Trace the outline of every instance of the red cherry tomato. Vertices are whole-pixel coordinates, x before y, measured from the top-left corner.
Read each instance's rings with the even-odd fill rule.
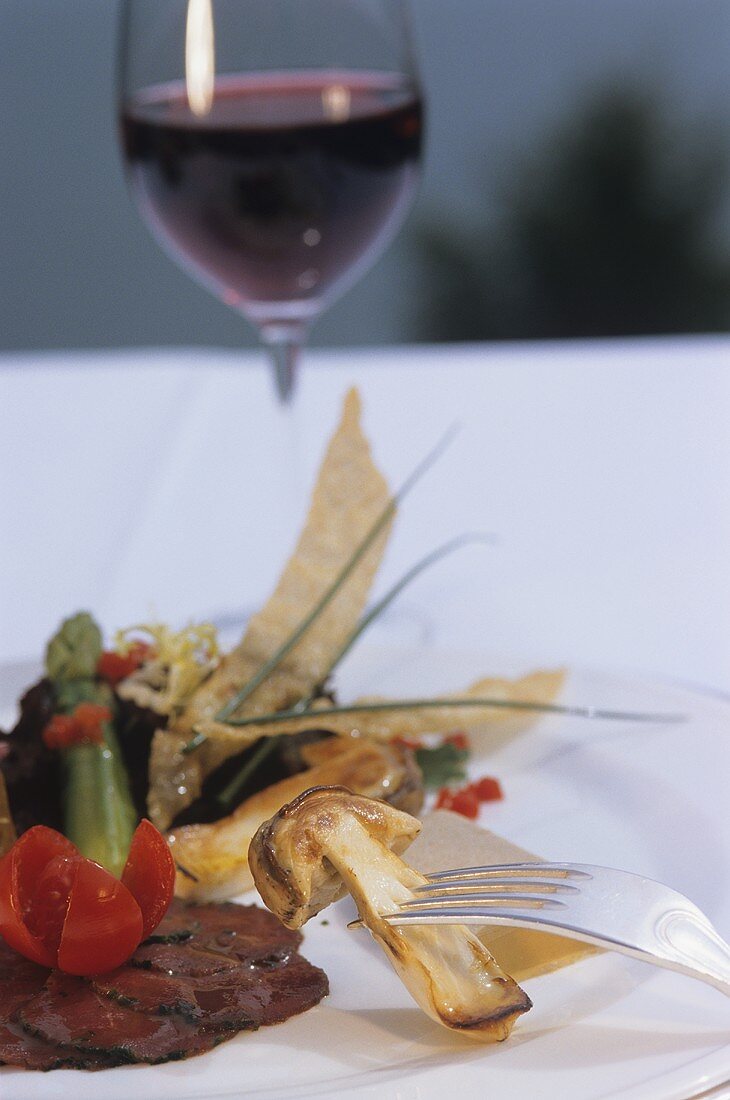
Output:
[[[136,899],[142,914],[143,924],[142,939],[146,938],[159,923],[166,912],[173,896],[176,871],[170,848],[161,833],[147,820],[143,819],[135,831],[121,881]]]
[[[172,897],[176,869],[166,841],[147,820],[136,829],[122,882],[96,863],[82,856],[71,842],[55,831],[39,825],[25,832],[0,862],[0,934],[15,950],[37,963],[83,976],[119,967],[161,920]]]
[[[25,909],[25,924],[27,929],[41,940],[52,954],[57,957],[72,888],[76,877],[78,861],[84,858],[77,854],[70,856],[56,856],[48,862],[39,877],[33,896]]]
[[[88,975],[114,969],[129,958],[141,941],[143,924],[141,910],[129,890],[117,879],[93,861],[81,858],[77,866],[75,880],[72,887],[58,952],[57,966],[65,972],[78,975]]]
[[[36,887],[47,864],[57,857],[78,855],[75,846],[59,833],[44,826],[35,826],[21,836],[6,855],[0,861],[0,933],[8,944],[26,957],[44,966],[55,966],[55,955],[40,938],[26,926],[26,915],[33,899]]]

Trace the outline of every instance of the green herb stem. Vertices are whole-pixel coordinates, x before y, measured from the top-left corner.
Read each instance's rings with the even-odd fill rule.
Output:
[[[352,648],[369,627],[413,580],[430,566],[458,549],[471,544],[488,544],[492,541],[489,536],[477,533],[459,536],[436,548],[408,570],[388,592],[368,610],[351,632],[335,655],[322,679],[325,683]],[[302,710],[306,710],[316,696],[312,693],[296,705]]]
[[[186,743],[181,750],[184,755],[188,755],[195,751],[205,743],[208,736],[199,731],[195,731],[194,735],[189,742]]]
[[[278,737],[263,737],[259,745],[239,771],[219,793],[216,797],[216,802],[225,810],[230,812],[237,802],[241,792],[250,778],[259,766],[271,753],[278,742]]]
[[[224,724],[236,728],[273,725],[281,722],[285,723],[306,718],[325,719],[336,716],[428,709],[480,708],[501,709],[554,714],[568,717],[653,723],[673,723],[685,721],[687,716],[680,714],[633,712],[625,712],[586,706],[570,706],[538,702],[471,697],[419,698],[377,703],[359,704],[302,710],[295,708],[265,715],[252,716],[241,719],[230,719]]]

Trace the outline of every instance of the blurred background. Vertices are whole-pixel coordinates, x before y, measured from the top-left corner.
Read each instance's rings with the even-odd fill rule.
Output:
[[[730,322],[730,4],[725,0],[444,0],[411,0],[428,103],[428,150],[420,196],[408,223],[384,259],[314,326],[312,345],[391,344],[399,342],[728,331]],[[2,119],[0,349],[169,345],[253,346],[256,340],[247,325],[174,266],[150,239],[127,195],[117,150],[114,93],[116,4],[108,0],[3,0],[0,13]]]

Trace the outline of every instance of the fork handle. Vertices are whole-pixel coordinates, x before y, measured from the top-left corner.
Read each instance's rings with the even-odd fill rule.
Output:
[[[730,996],[730,948],[711,924],[701,914],[676,908],[665,913],[656,921],[655,934],[667,966],[673,969],[704,981]]]

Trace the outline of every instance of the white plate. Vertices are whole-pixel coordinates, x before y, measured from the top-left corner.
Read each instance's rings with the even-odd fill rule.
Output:
[[[328,971],[332,993],[321,1006],[282,1025],[240,1036],[207,1055],[181,1063],[107,1070],[102,1076],[75,1071],[34,1074],[8,1069],[0,1070],[2,1100],[95,1100],[103,1092],[105,1100],[235,1098],[357,1097],[361,1100],[440,1100],[456,1087],[463,1098],[489,1096],[490,1100],[600,1100],[682,1100],[715,1088],[730,1078],[730,1002],[709,986],[615,956],[603,955],[524,985],[535,1004],[505,1044],[485,1047],[440,1029],[417,1010],[367,935],[344,929],[353,912],[348,900],[307,925],[303,954]],[[547,718],[519,737],[484,754],[476,771],[498,775],[506,791],[505,801],[483,807],[482,822],[520,844],[549,858],[615,865],[665,881],[693,898],[727,937],[730,933],[730,823],[727,811],[727,781],[730,774],[730,702],[688,688],[623,676],[577,670],[570,676],[563,700],[617,708],[688,713],[686,724],[669,726]],[[343,697],[360,690],[433,692],[459,687],[478,674],[519,671],[493,658],[416,649],[380,649],[353,657],[341,678]],[[0,725],[28,669],[0,669]]]

